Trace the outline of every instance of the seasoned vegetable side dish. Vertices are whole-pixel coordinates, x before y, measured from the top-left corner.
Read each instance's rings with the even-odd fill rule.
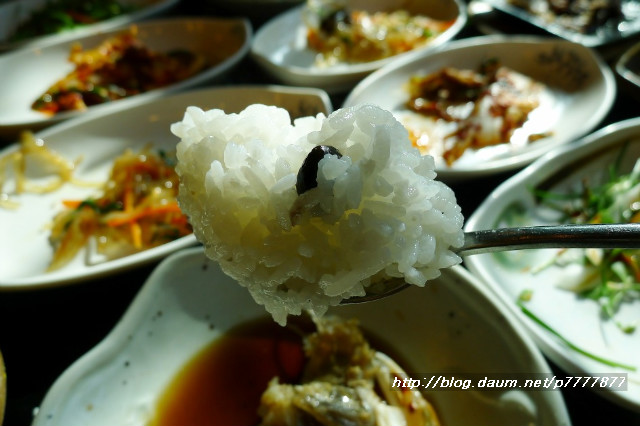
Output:
[[[12,199],[11,195],[19,195],[25,193],[48,193],[56,190],[66,183],[83,186],[91,186],[90,182],[84,182],[74,177],[76,162],[68,160],[51,149],[40,139],[35,138],[31,132],[22,132],[20,138],[20,143],[18,149],[0,157],[0,208],[19,208],[19,203]],[[31,181],[27,176],[27,169],[31,163],[42,173],[46,175],[45,182],[38,181],[38,183]],[[10,186],[8,179],[10,171],[13,175],[14,184]]]
[[[10,41],[16,42],[34,37],[53,34],[102,21],[128,13],[135,10],[135,6],[113,0],[49,0],[43,7],[33,12],[26,21],[21,23],[10,37]]]
[[[559,255],[554,257],[551,264],[538,266],[536,270],[553,265],[564,267],[575,265],[582,265],[584,270],[579,280],[572,282],[564,282],[563,286],[599,303],[604,317],[615,321],[615,315],[622,304],[640,300],[640,250],[624,249],[572,249],[561,251]],[[570,223],[631,223],[640,222],[640,159],[629,174],[621,174],[614,166],[610,171],[610,179],[602,184],[595,184],[584,180],[575,192],[535,191],[542,203],[561,213],[563,222]],[[637,326],[633,324],[622,324],[616,321],[617,325],[626,332],[633,332]]]
[[[177,204],[178,178],[175,172],[175,158],[163,152],[157,152],[148,147],[138,152],[128,150],[115,159],[108,180],[102,184],[100,195],[82,200],[63,200],[64,210],[56,215],[51,225],[50,242],[54,249],[54,255],[49,267],[50,271],[59,269],[73,259],[80,250],[90,242],[92,250],[103,258],[113,259],[160,245],[191,233],[191,226]],[[20,203],[9,196],[25,193],[48,193],[56,190],[66,183],[86,187],[98,187],[97,183],[82,181],[74,176],[77,162],[70,161],[49,148],[42,139],[36,139],[29,131],[22,134],[20,148],[0,158],[0,208],[18,208]],[[33,182],[26,176],[29,164],[42,172],[46,172],[46,176]],[[13,175],[13,186],[8,179],[10,171]]]
[[[406,10],[370,13],[364,10],[350,10],[342,2],[330,1],[318,1],[316,5],[308,7],[304,16],[307,27],[307,39],[308,47],[318,52],[315,65],[324,67],[344,63],[357,63],[374,61],[403,53],[424,46],[453,25],[453,21],[440,21],[423,15],[412,15]]]
[[[544,88],[543,84],[500,64],[498,61],[492,60],[482,64],[477,71],[447,67],[426,75],[414,75],[408,82],[406,88],[409,98],[406,104],[407,110],[396,113],[409,131],[412,142],[424,154],[429,154],[444,160],[449,167],[469,149],[475,150],[501,144],[510,144],[514,146],[522,146],[548,136],[550,133],[533,133],[522,129],[533,111],[539,106],[541,94]]]
[[[137,37],[137,29],[134,25],[131,29],[106,40],[94,49],[83,50],[81,45],[75,44],[70,53],[69,59],[75,66],[74,70],[52,86],[32,104],[32,109],[51,115],[65,111],[84,110],[90,106],[120,99],[170,85],[194,76],[209,65],[205,57],[197,53],[185,50],[176,50],[164,53],[151,50]]]
[[[95,248],[95,252],[109,260],[154,247],[179,238],[192,232],[186,217],[181,211],[176,200],[178,189],[178,178],[174,170],[174,161],[163,152],[157,153],[148,147],[139,152],[126,151],[115,160],[108,180],[104,184],[100,195],[82,200],[64,200],[65,209],[54,218],[51,230],[50,241],[54,249],[54,256],[48,270],[56,270],[68,263],[84,247],[90,242]]]

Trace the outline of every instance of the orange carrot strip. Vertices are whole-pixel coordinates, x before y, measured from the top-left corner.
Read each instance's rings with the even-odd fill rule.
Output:
[[[181,213],[180,208],[177,203],[168,204],[156,207],[148,207],[140,210],[124,217],[120,217],[111,219],[106,222],[108,226],[117,227],[129,223],[135,222],[144,217],[154,215],[168,213]]]
[[[129,213],[134,212],[134,196],[133,191],[131,187],[127,187],[125,190],[123,204],[124,212]],[[140,241],[140,235],[136,232],[140,231],[139,226],[137,230],[135,226],[135,221],[129,222],[129,226],[131,237],[135,247],[139,249],[141,245],[141,242],[139,246],[138,244]]]
[[[62,203],[65,207],[72,208],[76,208],[83,202],[80,200],[63,200]]]
[[[186,216],[182,215],[183,216],[178,216],[171,218],[171,224],[176,225],[184,225],[188,224],[188,221]]]
[[[140,225],[136,222],[132,222],[129,224],[131,233],[132,239],[133,244],[136,249],[142,249],[142,231]]]

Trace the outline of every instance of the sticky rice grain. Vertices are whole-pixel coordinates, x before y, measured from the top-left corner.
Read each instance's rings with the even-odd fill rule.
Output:
[[[176,170],[181,179],[179,201],[208,257],[218,261],[224,271],[248,289],[255,300],[264,306],[277,322],[284,324],[288,315],[300,315],[304,309],[320,315],[343,299],[364,294],[367,286],[399,277],[418,287],[439,276],[440,270],[461,262],[460,258],[449,249],[463,243],[463,217],[452,190],[435,178],[433,157],[421,155],[411,144],[405,128],[388,112],[374,106],[360,106],[339,110],[329,116],[306,117],[291,123],[287,110],[261,105],[253,105],[238,114],[226,114],[219,110],[204,111],[195,107],[188,108],[182,121],[173,125],[171,131],[181,139],[177,147],[178,163]],[[299,196],[296,191],[296,175],[307,155],[317,144],[334,146],[343,156],[327,155],[318,163],[317,186]]]

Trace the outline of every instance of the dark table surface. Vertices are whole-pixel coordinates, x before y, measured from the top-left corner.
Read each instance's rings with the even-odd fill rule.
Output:
[[[62,372],[104,338],[119,320],[155,266],[150,264],[123,273],[75,285],[31,291],[0,292],[0,348],[6,364],[8,381],[7,402],[4,422],[5,426],[25,426],[31,423],[33,414],[43,399],[48,389]],[[574,425],[599,424],[640,425],[640,414],[610,402],[599,393],[576,388],[561,391]],[[452,185],[465,216],[469,216],[482,201],[495,187],[516,172],[512,172]],[[620,90],[612,111],[600,125],[604,125],[640,115],[640,103],[627,89]],[[261,74],[248,57],[228,84],[242,83],[248,81],[262,83],[273,82]],[[217,13],[209,9],[202,11],[201,2],[182,2],[174,13],[186,14]],[[344,95],[331,96],[334,108],[340,108]],[[611,62],[617,57],[612,47],[602,53]],[[464,30],[461,37],[477,35],[477,27],[471,27]],[[560,374],[562,370],[547,360],[554,371]],[[254,28],[261,24],[254,20]]]

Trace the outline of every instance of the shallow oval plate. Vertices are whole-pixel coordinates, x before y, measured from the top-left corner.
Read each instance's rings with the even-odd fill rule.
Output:
[[[157,399],[174,376],[193,356],[232,327],[265,316],[265,310],[255,303],[246,290],[222,272],[217,264],[207,259],[199,247],[174,254],[156,268],[122,319],[105,339],[66,370],[50,388],[34,420],[33,426],[56,425],[145,425],[153,414]],[[375,303],[334,308],[331,312],[346,318],[358,318],[363,328],[396,350],[412,372],[453,375],[489,375],[502,373],[551,374],[546,362],[509,313],[491,300],[485,289],[464,269],[456,267],[423,288],[411,288],[397,295]],[[464,390],[427,392],[427,396],[433,401],[444,424],[570,425],[569,419],[560,392],[527,392],[520,389],[482,391],[476,388]]]
[[[178,4],[179,0],[120,0],[119,3],[126,6],[132,6],[136,8],[129,13],[96,23],[82,26],[59,33],[44,35],[14,42],[10,39],[20,24],[28,20],[34,12],[41,9],[47,4],[49,0],[14,0],[0,5],[0,50],[13,49],[20,47],[34,47],[73,39],[101,32],[128,25],[133,22],[139,21],[166,12]]]
[[[436,48],[457,35],[466,23],[466,10],[459,0],[428,0],[423,2],[413,1],[390,0],[362,1],[354,0],[349,2],[354,9],[362,9],[370,11],[390,11],[404,8],[414,14],[418,13],[438,19],[454,21],[450,28],[437,37],[424,47],[385,59],[370,62],[354,64],[341,64],[330,67],[319,67],[314,64],[316,52],[308,48],[306,40],[307,28],[303,20],[303,10],[305,6],[296,7],[273,18],[258,30],[252,43],[250,54],[266,71],[285,84],[319,87],[331,93],[346,92],[365,76],[400,57],[411,57],[422,51]]]
[[[425,54],[420,57],[397,62],[377,71],[359,83],[347,97],[343,106],[371,103],[393,112],[399,117],[412,113],[404,106],[409,97],[405,87],[412,75],[436,72],[445,67],[476,70],[483,62],[496,58],[501,64],[544,84],[539,107],[532,112],[526,125],[530,133],[551,132],[551,136],[524,145],[502,144],[469,151],[448,167],[442,158],[436,158],[436,170],[440,179],[449,181],[472,178],[520,168],[557,146],[575,140],[597,126],[610,110],[616,95],[615,79],[609,67],[596,56],[592,50],[580,45],[562,40],[532,37],[483,36],[451,42],[436,52]],[[416,113],[416,121],[421,119]]]
[[[640,32],[640,10],[636,0],[621,0],[619,1],[624,19],[619,25],[612,25],[600,26],[592,31],[583,32],[561,25],[553,20],[549,20],[545,19],[541,16],[510,4],[510,0],[476,0],[485,3],[506,14],[516,18],[549,33],[568,40],[576,42],[588,47],[597,47],[630,38],[636,35]],[[546,3],[546,0],[528,0],[529,4],[542,3]]]
[[[561,289],[561,285],[575,278],[580,269],[548,267],[535,273],[530,272],[547,263],[557,254],[557,250],[528,250],[508,253],[474,255],[464,259],[469,269],[483,279],[508,309],[518,316],[545,354],[566,371],[576,376],[591,376],[595,374],[613,372],[628,373],[628,391],[616,391],[612,389],[598,389],[599,394],[640,412],[640,373],[623,368],[615,368],[596,361],[571,349],[553,334],[524,315],[517,303],[522,290],[533,290],[532,297],[525,305],[527,309],[570,342],[594,355],[640,370],[640,341],[637,334],[625,334],[613,322],[602,319],[599,305],[591,299],[577,297],[573,292]],[[640,155],[640,119],[633,119],[608,126],[575,143],[548,154],[500,185],[466,222],[465,231],[503,227],[509,218],[513,218],[510,224],[549,224],[554,222],[548,211],[536,204],[530,189],[542,187],[551,191],[571,188],[585,178],[594,184],[605,181],[610,166],[627,144],[620,171],[628,172]],[[640,299],[628,304],[624,303],[615,318],[624,324],[639,323]]]
[[[35,130],[66,119],[89,113],[99,113],[111,103],[92,106],[85,111],[71,111],[49,116],[31,109],[31,104],[43,94],[49,87],[75,68],[68,60],[71,45],[80,42],[85,50],[98,45],[104,40],[126,29],[120,28],[70,41],[62,42],[40,48],[23,49],[0,56],[0,93],[0,137],[14,137],[22,129]],[[189,79],[162,88],[119,100],[114,103],[127,104],[138,98],[156,98],[165,94],[207,83],[220,77],[234,67],[248,53],[252,31],[249,22],[245,19],[189,18],[175,18],[177,19],[153,20],[137,23],[139,39],[152,50],[163,52],[178,48],[205,55],[212,65]]]
[[[57,125],[36,134],[53,150],[71,160],[81,158],[75,176],[85,181],[100,182],[106,180],[114,158],[128,148],[139,149],[148,144],[167,151],[174,151],[178,139],[170,131],[170,124],[182,120],[186,107],[193,105],[206,109],[219,108],[229,112],[238,112],[254,102],[279,106],[288,110],[292,117],[331,113],[331,105],[327,94],[317,89],[290,88],[274,86],[231,86],[190,91],[157,99],[138,100],[136,105],[121,109],[114,102],[109,113],[81,117]],[[58,285],[88,279],[159,259],[174,251],[196,243],[194,236],[188,236],[155,248],[112,261],[87,264],[82,253],[70,264],[55,272],[45,273],[52,256],[52,250],[48,242],[48,225],[64,199],[83,199],[96,190],[66,185],[57,191],[45,195],[25,194],[11,198],[19,203],[18,210],[0,209],[0,257],[2,264],[0,271],[0,291],[4,290]],[[13,145],[0,152],[0,157],[17,148]],[[6,187],[13,187],[12,175]]]

